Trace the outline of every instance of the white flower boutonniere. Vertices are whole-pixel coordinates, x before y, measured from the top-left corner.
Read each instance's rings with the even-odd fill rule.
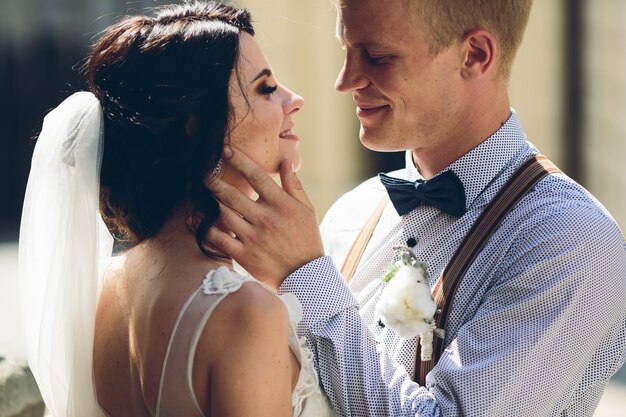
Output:
[[[386,283],[376,307],[375,313],[384,325],[388,326],[404,338],[409,339],[420,335],[422,361],[429,361],[432,356],[432,349],[433,333],[436,329],[436,324],[434,318],[436,307],[429,285],[428,278],[427,265],[419,261],[413,252],[407,246],[395,246],[394,249],[400,251],[400,260],[393,265],[383,279]]]

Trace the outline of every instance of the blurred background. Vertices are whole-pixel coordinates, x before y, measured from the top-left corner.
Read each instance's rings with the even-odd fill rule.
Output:
[[[510,85],[512,104],[519,116],[531,141],[567,174],[587,187],[613,215],[623,229],[626,224],[626,65],[626,0],[537,0],[534,5],[525,39],[517,58]],[[24,357],[24,346],[17,292],[17,243],[22,200],[29,168],[34,137],[40,128],[43,116],[70,94],[84,88],[84,80],[79,70],[81,62],[99,32],[122,15],[141,13],[148,7],[170,2],[149,0],[0,0],[0,356]],[[296,116],[296,130],[302,140],[301,149],[303,160],[300,176],[321,217],[336,198],[367,177],[402,166],[402,154],[376,154],[363,148],[358,141],[358,123],[351,98],[334,92],[334,80],[342,64],[343,54],[334,36],[335,13],[330,0],[240,0],[236,4],[250,8],[255,20],[258,39],[281,82],[306,98],[305,109]],[[626,415],[626,370],[622,370],[613,380],[595,415],[604,417]]]

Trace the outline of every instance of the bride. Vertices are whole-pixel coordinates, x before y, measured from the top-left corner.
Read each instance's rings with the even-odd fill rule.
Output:
[[[321,416],[333,414],[326,397],[321,393],[309,352],[293,333],[299,306],[294,296],[282,300],[263,284],[233,271],[232,261],[206,244],[205,233],[218,217],[219,205],[205,186],[216,175],[250,194],[250,186],[226,163],[230,145],[243,150],[270,173],[280,174],[288,191],[287,175],[300,164],[292,116],[303,106],[303,99],[278,83],[255,39],[248,11],[214,2],[196,2],[159,8],[154,16],[130,16],[107,29],[92,50],[85,65],[90,92],[75,93],[47,116],[35,149],[24,208],[20,240],[20,270],[30,364],[47,405],[54,416]],[[101,262],[111,256],[112,233],[125,249],[112,262]]]

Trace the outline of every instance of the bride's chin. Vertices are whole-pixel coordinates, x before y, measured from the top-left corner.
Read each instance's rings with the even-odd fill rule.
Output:
[[[301,166],[301,162],[302,162],[300,157],[299,154],[295,160],[296,161],[292,161],[293,165],[294,172],[299,170]]]
[[[300,169],[301,165],[301,159],[298,154],[298,156],[294,158],[290,158],[294,172],[296,172]]]
[[[297,158],[286,158],[283,160],[289,161],[291,164],[293,168],[294,172],[299,170],[301,165],[301,161],[299,157]],[[280,166],[283,162],[281,161],[273,172],[267,172],[271,177],[275,179],[279,179],[280,177]]]
[[[287,152],[283,154],[283,160],[287,160],[290,161],[293,167],[294,171],[298,171],[300,169],[301,163],[301,159],[300,154],[297,149],[293,149],[291,152]]]

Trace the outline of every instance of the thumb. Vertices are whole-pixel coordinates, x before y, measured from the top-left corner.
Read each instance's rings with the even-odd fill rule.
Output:
[[[313,206],[305,192],[301,182],[296,174],[291,161],[287,160],[283,160],[280,165],[279,170],[282,188],[291,196],[312,210]]]

